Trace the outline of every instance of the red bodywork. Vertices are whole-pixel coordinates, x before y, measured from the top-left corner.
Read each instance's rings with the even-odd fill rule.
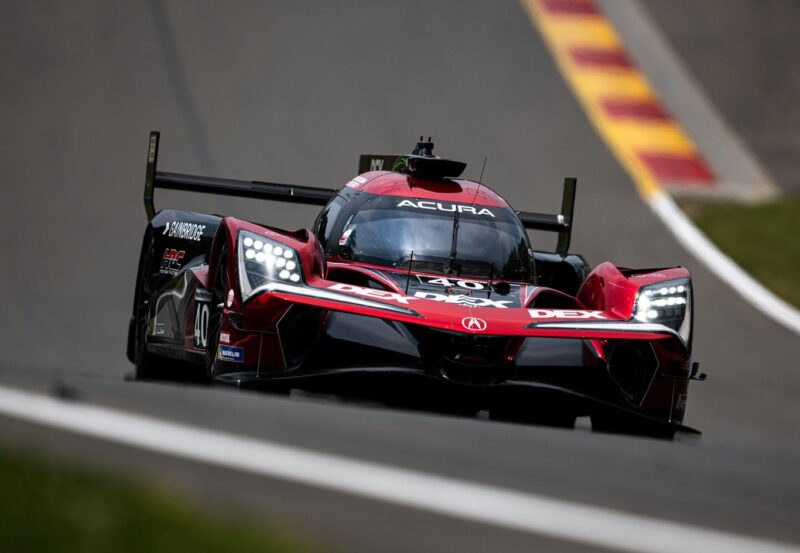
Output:
[[[585,328],[544,328],[533,323],[631,323],[636,296],[642,286],[689,277],[688,271],[681,267],[623,274],[620,269],[608,262],[598,265],[584,282],[574,299],[551,289],[520,282],[521,308],[503,309],[458,305],[408,296],[392,279],[385,276],[391,269],[367,264],[326,259],[316,238],[311,232],[287,233],[228,216],[220,228],[216,240],[227,239],[229,252],[235,251],[238,231],[247,230],[281,242],[297,251],[302,262],[305,287],[369,301],[376,307],[346,303],[321,297],[299,295],[293,291],[277,290],[261,294],[243,303],[238,287],[233,286],[232,302],[224,307],[222,333],[230,344],[244,348],[243,365],[286,369],[285,361],[278,351],[280,347],[276,325],[292,305],[298,304],[467,334],[518,337],[517,350],[524,337],[577,338],[588,340],[599,359],[606,360],[610,349],[620,341],[640,340],[650,342],[659,361],[659,375],[674,377],[654,379],[640,405],[668,411],[685,396],[691,367],[689,352],[676,333],[659,330],[636,332],[604,324]],[[488,187],[467,181],[458,181],[459,187],[419,181],[410,189],[405,178],[394,173],[372,172],[349,182],[349,186],[373,193],[437,201],[458,202],[505,208],[507,203]],[[530,308],[541,294],[560,296],[570,303],[568,308]],[[340,278],[329,279],[328,274],[358,273],[373,283],[375,288],[342,283]],[[232,282],[236,282],[238,271],[236,256],[229,256],[227,266]],[[204,283],[217,267],[217,259],[210,258],[211,272],[197,271],[197,278]],[[405,313],[383,309],[379,306],[403,307],[410,311]],[[238,328],[231,321],[234,316],[241,318]],[[466,324],[476,318],[486,324]],[[512,349],[509,353],[510,362],[515,353]]]
[[[692,291],[690,274],[682,267],[634,270],[603,262],[592,270],[581,256],[569,253],[576,179],[566,178],[560,214],[514,211],[501,196],[484,184],[458,179],[466,164],[434,157],[432,142],[418,142],[412,154],[401,156],[361,156],[361,170],[386,166],[398,171],[364,171],[338,190],[160,172],[156,168],[159,134],[150,134],[144,201],[150,223],[144,240],[128,340],[128,356],[137,366],[137,374],[152,374],[158,358],[177,359],[205,367],[205,376],[230,383],[290,381],[290,386],[315,379],[383,376],[426,380],[438,387],[433,399],[445,404],[459,394],[469,408],[513,418],[522,410],[563,411],[574,417],[588,414],[602,424],[632,415],[671,431],[682,427],[688,383],[697,368],[691,362]],[[155,211],[153,195],[155,187],[324,206],[311,230],[291,232],[233,218],[174,210]],[[527,229],[558,233],[556,252],[533,251]]]

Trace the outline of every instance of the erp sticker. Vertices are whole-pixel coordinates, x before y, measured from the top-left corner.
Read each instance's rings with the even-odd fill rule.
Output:
[[[219,360],[238,363],[243,363],[243,348],[234,346],[224,345],[220,345],[218,350],[217,357]]]

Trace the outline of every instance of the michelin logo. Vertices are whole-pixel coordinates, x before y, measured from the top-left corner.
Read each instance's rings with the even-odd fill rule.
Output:
[[[217,357],[219,360],[238,363],[243,363],[243,349],[240,347],[231,346],[227,345],[220,345],[218,350]]]
[[[212,298],[211,293],[203,289],[197,288],[195,292],[195,302],[211,302]]]

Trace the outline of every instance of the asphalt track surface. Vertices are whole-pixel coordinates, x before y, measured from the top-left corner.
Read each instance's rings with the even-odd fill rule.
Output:
[[[589,125],[523,10],[515,2],[293,3],[228,3],[224,6],[148,3],[87,2],[75,5],[28,2],[8,6],[0,24],[2,212],[3,306],[0,312],[0,383],[45,392],[59,382],[82,400],[278,442],[673,520],[800,544],[800,483],[795,472],[800,454],[798,338],[742,302],[677,245],[637,196],[634,185]],[[433,135],[438,153],[470,162],[467,176],[477,177],[484,156],[488,157],[485,180],[520,210],[557,210],[562,176],[578,176],[579,190],[573,247],[595,263],[608,259],[627,266],[687,265],[694,273],[696,304],[695,356],[710,379],[691,388],[686,422],[705,431],[700,444],[673,443],[493,423],[293,397],[288,399],[214,388],[126,381],[125,336],[144,216],[141,195],[148,130],[162,130],[161,167],[166,170],[336,187],[354,175],[358,153],[405,152],[420,134]],[[317,541],[352,551],[583,551],[576,545],[155,455],[2,419],[2,442],[34,444],[56,454],[127,467],[250,519],[274,519]],[[314,208],[160,193],[155,204],[233,214],[291,229],[311,225]]]

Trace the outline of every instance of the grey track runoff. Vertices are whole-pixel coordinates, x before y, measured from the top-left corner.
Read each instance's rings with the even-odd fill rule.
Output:
[[[98,1],[71,6],[25,3],[9,6],[0,23],[0,74],[4,80],[0,116],[6,124],[0,155],[6,181],[0,209],[4,271],[0,272],[0,289],[8,291],[0,311],[0,381],[46,389],[58,378],[104,404],[227,431],[253,432],[324,452],[349,451],[358,458],[382,457],[402,467],[427,469],[595,503],[798,543],[795,465],[800,453],[796,338],[736,298],[674,241],[638,197],[631,182],[588,123],[525,14],[516,2],[405,3],[403,10],[388,2],[242,4],[164,3],[198,119],[203,125],[220,177],[265,179],[317,186],[339,186],[354,175],[359,152],[405,152],[420,134],[432,135],[440,154],[465,160],[476,179],[485,155],[488,159],[484,180],[520,209],[543,212],[558,206],[561,178],[579,177],[574,247],[596,264],[606,258],[627,266],[687,265],[694,273],[697,304],[695,355],[710,381],[692,388],[686,421],[706,432],[700,445],[673,444],[454,419],[290,398],[286,400],[223,390],[126,382],[125,337],[144,218],[141,197],[148,130],[162,130],[161,167],[194,174],[202,171],[147,4],[111,5]],[[153,478],[165,470],[199,494],[219,492],[244,509],[302,525],[306,512],[317,512],[318,532],[336,536],[343,549],[400,551],[445,549],[454,542],[468,550],[531,550],[530,537],[274,482],[255,483],[249,477],[104,445],[85,444],[98,457],[144,467]],[[234,214],[281,227],[309,226],[315,209],[236,200],[224,205],[214,198],[165,193],[157,196],[156,205]],[[58,452],[84,441],[49,434],[42,441]],[[41,431],[25,428],[12,439],[21,441]],[[546,543],[549,551],[574,551],[574,546]],[[540,247],[552,247],[544,238],[533,235]],[[404,528],[402,541],[392,533]]]
[[[786,53],[800,51],[800,38],[796,32],[796,25],[800,15],[800,4],[791,0],[768,0],[754,1],[706,0],[699,2],[665,2],[661,0],[637,0],[647,11],[677,53],[707,97],[747,144],[782,190],[790,194],[800,191],[800,105],[797,101],[800,90],[800,67],[797,57]]]
[[[687,70],[684,64],[648,13],[637,0],[599,0],[599,4],[612,22],[625,43],[627,50],[633,57],[664,103],[694,141],[713,169],[719,180],[717,186],[710,190],[695,188],[679,189],[676,193],[683,195],[707,195],[746,201],[762,201],[775,197],[780,191],[767,172],[746,145],[708,100]]]

